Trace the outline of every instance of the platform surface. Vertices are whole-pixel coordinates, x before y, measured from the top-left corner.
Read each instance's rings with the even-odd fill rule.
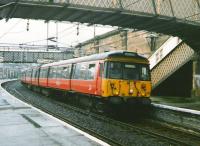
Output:
[[[90,139],[84,135],[54,119],[45,114],[38,111],[30,106],[23,103],[14,98],[1,87],[0,88],[0,146],[92,146],[103,145]]]
[[[153,96],[155,97],[151,97],[152,103],[160,104],[165,105],[176,107],[188,109],[199,111],[200,111],[200,97],[176,97],[160,96],[161,97],[157,96],[158,97]]]

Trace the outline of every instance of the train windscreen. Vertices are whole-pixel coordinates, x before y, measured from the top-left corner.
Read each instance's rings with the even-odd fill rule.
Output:
[[[115,79],[133,80],[142,80],[147,81],[145,80],[150,80],[150,78],[149,65],[145,64],[138,64],[130,63],[114,62],[107,62],[107,69],[106,78]]]

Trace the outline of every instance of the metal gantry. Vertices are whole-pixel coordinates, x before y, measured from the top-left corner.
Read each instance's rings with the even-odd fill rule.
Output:
[[[64,60],[73,58],[73,52],[62,52],[56,51],[58,52],[53,51],[53,52],[32,51],[14,51],[8,50],[10,51],[0,51],[0,56],[1,62],[8,63],[47,63],[55,61]]]

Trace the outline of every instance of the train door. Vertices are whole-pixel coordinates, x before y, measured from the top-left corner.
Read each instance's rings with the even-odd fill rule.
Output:
[[[102,90],[101,85],[102,87],[102,80],[103,74],[104,70],[103,72],[104,68],[104,64],[103,63],[99,63],[98,68],[97,74],[96,87],[96,93],[97,95],[101,95]]]
[[[71,88],[74,92],[75,91],[82,93],[91,94],[96,94],[96,62],[81,62],[83,63],[78,63],[73,65],[73,73],[71,83]]]
[[[39,79],[39,86],[43,86],[46,87],[47,85],[47,78],[48,72],[48,68],[40,68]]]
[[[75,64],[71,64],[70,72],[70,76],[68,77],[70,77],[69,88],[71,91],[72,89],[72,81],[75,68]]]
[[[70,76],[71,66],[70,64],[66,64],[64,65],[60,65],[57,67],[56,78],[56,82],[57,88],[65,90],[70,90]]]

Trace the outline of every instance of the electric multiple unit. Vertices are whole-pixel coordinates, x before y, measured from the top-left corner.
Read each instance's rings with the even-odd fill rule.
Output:
[[[129,103],[139,103],[149,104],[150,102],[151,85],[150,76],[149,63],[147,59],[133,52],[121,51],[113,51],[94,55],[71,59],[48,64],[42,65],[38,67],[32,68],[22,73],[21,82],[27,85],[32,88],[38,88],[41,90],[61,92],[65,92],[67,96],[68,95],[74,94],[86,97],[95,99],[107,102],[114,104]]]

